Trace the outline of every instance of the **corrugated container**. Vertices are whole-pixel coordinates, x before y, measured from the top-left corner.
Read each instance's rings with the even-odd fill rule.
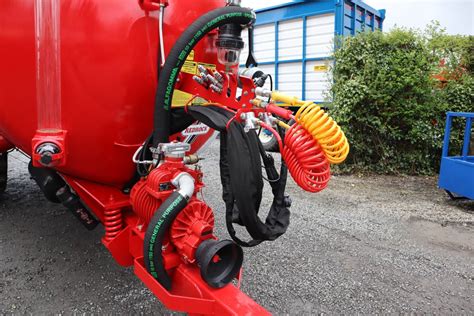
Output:
[[[329,97],[328,92],[332,83],[330,69],[335,43],[335,35],[351,35],[367,30],[372,31],[383,28],[383,23],[385,16],[385,10],[376,10],[363,2],[355,0],[298,0],[288,3],[263,9],[257,10],[257,20],[254,35],[254,50],[261,69],[274,77],[275,88],[286,93],[308,100],[319,102],[323,102]],[[242,56],[246,58],[248,51],[243,51]],[[243,38],[249,37],[245,33]]]

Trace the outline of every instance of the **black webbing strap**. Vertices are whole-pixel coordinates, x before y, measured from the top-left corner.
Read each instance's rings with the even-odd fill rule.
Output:
[[[290,212],[285,202],[285,191],[287,176],[287,168],[283,161],[279,175],[275,167],[273,157],[266,153],[256,133],[252,131],[246,133],[241,124],[235,121],[228,124],[233,114],[217,107],[190,107],[188,111],[194,118],[221,132],[220,160],[221,180],[223,188],[223,198],[226,205],[226,218],[227,228],[232,239],[240,245],[246,247],[253,247],[264,241],[276,239],[286,232],[289,222]],[[261,221],[258,215],[262,198],[263,185],[262,172],[262,158],[274,197],[273,202],[265,222]],[[247,242],[239,239],[233,226],[235,223],[244,226],[253,239]],[[229,125],[227,130],[225,125]]]

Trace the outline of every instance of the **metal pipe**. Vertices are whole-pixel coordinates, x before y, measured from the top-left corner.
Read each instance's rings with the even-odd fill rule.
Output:
[[[159,29],[160,45],[161,65],[163,67],[166,61],[165,51],[164,40],[163,30],[164,22],[164,14],[165,6],[166,5],[162,4],[160,6],[160,16]]]
[[[171,183],[178,189],[178,193],[182,196],[188,200],[193,196],[195,188],[195,181],[193,177],[189,174],[185,172],[181,173],[172,180]]]

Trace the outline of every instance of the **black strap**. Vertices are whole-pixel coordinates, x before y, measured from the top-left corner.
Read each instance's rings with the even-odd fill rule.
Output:
[[[221,132],[220,160],[221,178],[223,189],[223,198],[226,204],[226,222],[229,233],[233,240],[243,247],[253,247],[264,241],[276,239],[285,233],[289,224],[290,212],[285,202],[285,191],[287,176],[287,168],[283,161],[279,176],[275,167],[273,158],[266,153],[254,130],[246,133],[241,124],[235,121],[228,124],[233,114],[216,107],[190,107],[189,113],[205,124]],[[262,198],[263,185],[262,174],[262,158],[272,189],[274,199],[265,223],[261,221],[258,215]],[[247,242],[243,241],[236,236],[236,232],[233,225],[238,224],[245,226],[252,239]]]

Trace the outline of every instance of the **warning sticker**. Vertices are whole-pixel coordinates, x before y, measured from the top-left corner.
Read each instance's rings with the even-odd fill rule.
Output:
[[[314,71],[317,72],[324,72],[328,71],[329,67],[326,65],[316,65],[318,66],[314,66]]]
[[[197,65],[199,65],[195,62],[190,61],[186,61],[183,66],[181,70],[181,72],[182,72],[194,75],[197,73]]]
[[[189,103],[190,101],[193,97],[193,95],[180,90],[175,90],[174,93],[172,102],[172,106],[175,107],[183,106]],[[192,104],[196,105],[203,104],[207,102],[205,99],[199,98],[195,98],[192,102]]]
[[[217,68],[215,64],[200,63],[198,64],[212,70],[216,70],[216,68]]]
[[[195,52],[193,49],[188,56],[187,59],[187,60],[192,61],[193,61],[195,56]]]

